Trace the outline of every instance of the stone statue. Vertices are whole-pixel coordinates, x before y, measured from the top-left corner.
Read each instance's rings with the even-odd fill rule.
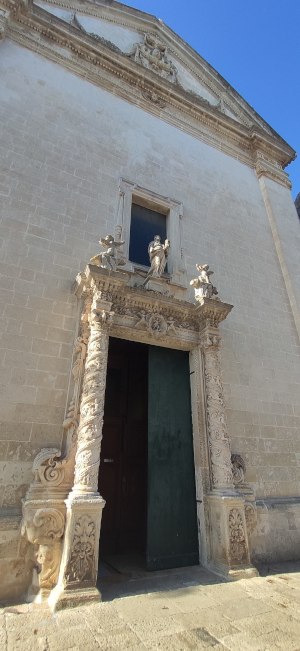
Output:
[[[122,266],[126,264],[126,259],[120,255],[119,248],[125,243],[120,239],[116,239],[111,235],[107,235],[103,238],[100,238],[99,242],[105,250],[90,259],[91,264],[111,271],[115,271],[118,266]]]
[[[165,240],[164,244],[161,243],[161,239],[159,235],[155,235],[154,240],[149,243],[148,250],[150,265],[151,265],[145,282],[151,277],[157,278],[162,276],[166,266],[167,262],[168,251],[170,247],[170,243],[168,239]]]
[[[213,298],[213,296],[218,294],[216,287],[214,287],[210,280],[210,276],[215,272],[209,270],[209,265],[207,264],[199,265],[201,264],[196,264],[196,267],[199,272],[199,277],[195,278],[190,281],[190,286],[194,287],[195,293],[195,297],[196,301],[202,302],[203,298]]]

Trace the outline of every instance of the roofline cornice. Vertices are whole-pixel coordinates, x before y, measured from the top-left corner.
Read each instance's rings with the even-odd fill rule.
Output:
[[[291,186],[288,177],[282,169],[295,158],[295,151],[277,135],[269,134],[259,126],[250,126],[240,123],[221,112],[207,101],[160,77],[151,71],[140,66],[126,55],[113,51],[101,42],[71,26],[43,9],[23,0],[0,0],[0,5],[7,10],[6,35],[21,45],[49,59],[62,65],[76,74],[134,104],[165,121],[250,166],[256,169],[259,160],[260,176],[264,160],[267,162],[269,176],[272,168],[272,179],[284,185]],[[146,27],[143,21],[142,33]],[[151,24],[153,33],[153,19]]]

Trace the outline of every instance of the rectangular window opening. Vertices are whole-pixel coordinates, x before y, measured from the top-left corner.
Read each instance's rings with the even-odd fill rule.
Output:
[[[129,260],[134,263],[140,264],[146,267],[150,267],[148,249],[149,243],[154,240],[155,235],[159,235],[163,243],[167,236],[167,215],[151,208],[133,202],[131,212],[130,238],[129,253]]]

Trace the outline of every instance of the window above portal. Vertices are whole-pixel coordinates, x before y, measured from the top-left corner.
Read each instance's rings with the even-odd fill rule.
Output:
[[[186,288],[187,284],[182,241],[182,227],[183,207],[181,202],[166,196],[160,195],[152,190],[142,187],[125,179],[121,179],[119,189],[121,201],[119,205],[122,206],[119,222],[122,232],[122,238],[125,242],[124,247],[124,254],[127,258],[132,271],[139,268],[146,271],[150,266],[148,246],[158,234],[162,243],[169,239],[170,245],[168,256],[167,271],[170,283]]]
[[[129,253],[129,261],[135,263],[149,267],[149,262],[148,245],[154,239],[155,235],[159,235],[163,243],[167,236],[167,215],[136,203],[132,203],[131,212],[130,234]]]

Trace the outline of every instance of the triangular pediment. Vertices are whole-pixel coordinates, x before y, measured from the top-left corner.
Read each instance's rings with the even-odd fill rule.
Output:
[[[71,0],[67,2],[54,0],[43,2],[36,2],[35,4],[64,22],[76,28],[119,54],[129,58],[135,63],[174,84],[187,93],[207,103],[216,110],[240,123],[250,127],[256,125],[271,135],[273,129],[261,118],[254,111],[207,62],[161,21],[154,17],[116,2]]]
[[[10,30],[14,39],[24,43],[24,34],[27,30],[25,44],[95,83],[99,84],[130,102],[137,104],[146,110],[202,139],[206,142],[254,166],[263,160],[272,161],[283,167],[294,158],[295,152],[224,79],[221,75],[180,37],[161,21],[153,16],[111,0],[0,0],[6,6],[15,5]]]

